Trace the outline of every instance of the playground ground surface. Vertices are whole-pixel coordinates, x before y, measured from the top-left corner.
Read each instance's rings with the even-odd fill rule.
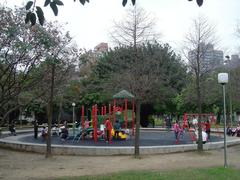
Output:
[[[140,136],[140,146],[153,146],[170,145],[174,145],[176,144],[175,135],[173,131],[164,131],[154,130],[152,131],[141,131]],[[73,137],[71,137],[65,141],[64,142],[58,137],[60,136],[52,136],[52,144],[61,145],[61,144],[68,145],[80,146],[84,145],[89,146],[134,146],[134,138],[133,136],[126,140],[117,140],[113,139],[111,144],[107,143],[104,139],[99,139],[96,143],[91,139],[88,138],[83,141],[81,139],[78,141],[72,141]],[[18,141],[23,142],[42,144],[46,144],[42,137],[37,138],[39,139],[34,139],[33,134],[34,133],[29,133],[29,135],[18,139]],[[182,134],[184,135],[179,137],[178,145],[179,144],[191,144],[196,143],[191,140],[191,138],[189,132],[185,132]],[[210,142],[214,142],[221,141],[223,138],[217,134],[215,134],[211,136]]]
[[[182,170],[196,168],[206,168],[210,167],[223,166],[223,149],[212,150],[201,153],[195,152],[190,152],[155,155],[145,155],[138,159],[136,159],[131,156],[67,156],[63,155],[55,156],[47,160],[43,154],[30,153],[14,151],[0,148],[0,179],[22,180],[31,179],[56,179],[62,177],[68,177],[90,175],[108,174],[111,173],[127,171],[139,171],[148,170],[157,171]],[[237,146],[228,147],[227,157],[229,166],[240,169],[240,158],[239,154],[240,150],[240,145],[235,145]]]

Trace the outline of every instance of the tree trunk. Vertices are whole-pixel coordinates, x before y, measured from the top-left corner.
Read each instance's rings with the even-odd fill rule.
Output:
[[[139,149],[140,132],[140,115],[141,103],[140,101],[136,101],[136,126],[135,141],[135,158],[138,158],[140,154]]]
[[[59,110],[58,119],[57,123],[58,121],[58,129],[60,126],[61,117],[62,111],[62,101],[61,99],[59,106]]]
[[[52,69],[51,76],[51,86],[50,97],[47,109],[48,109],[48,131],[47,142],[46,153],[45,157],[48,158],[52,156],[51,149],[51,130],[52,122],[53,106],[53,96],[54,84],[55,68],[54,61],[51,65],[51,71]]]

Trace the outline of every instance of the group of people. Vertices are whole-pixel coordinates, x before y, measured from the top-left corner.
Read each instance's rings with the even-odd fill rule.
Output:
[[[56,124],[52,126],[51,133],[52,131],[52,135],[60,135],[58,136],[62,139],[60,140],[66,140],[68,136],[68,132],[67,123],[66,120],[63,125],[64,126],[62,126],[59,128],[58,129]],[[42,140],[46,140],[48,136],[48,126],[43,126],[41,130],[41,137],[44,139]]]
[[[227,128],[227,135],[231,136],[235,136],[240,137],[240,122],[239,122],[236,128],[233,128],[229,126]]]
[[[202,131],[202,139],[203,143],[205,143],[209,140],[210,140],[211,125],[208,119],[204,124],[205,126]],[[184,128],[180,126],[179,122],[177,121],[176,121],[173,126],[173,130],[175,135],[176,143],[177,143],[180,137],[183,137],[184,132]],[[198,142],[198,134],[199,136],[198,129],[198,121],[195,117],[194,119],[193,117],[192,124],[194,128],[195,136]]]

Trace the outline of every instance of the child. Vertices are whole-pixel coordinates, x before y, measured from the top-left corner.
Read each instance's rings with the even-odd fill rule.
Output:
[[[176,143],[178,140],[178,135],[180,131],[180,128],[178,122],[176,121],[173,126],[173,128],[175,135]]]
[[[107,142],[111,143],[111,137],[112,125],[109,119],[107,119],[105,123],[105,129],[107,137]]]
[[[205,124],[206,128],[206,132],[209,140],[210,140],[210,133],[211,125],[208,119],[207,122]]]

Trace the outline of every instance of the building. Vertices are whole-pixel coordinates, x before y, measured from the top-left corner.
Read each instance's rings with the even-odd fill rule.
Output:
[[[200,50],[199,54],[200,58],[200,65],[202,70],[204,70],[208,71],[220,66],[223,65],[224,60],[223,59],[223,51],[219,50],[215,50],[213,45],[211,44],[206,44],[202,43],[201,45],[200,43]],[[196,48],[195,50],[189,51],[188,54],[189,61],[193,63],[196,63],[197,55],[198,54]]]
[[[94,47],[94,53],[99,54],[100,54],[104,53],[108,51],[108,43],[105,43],[103,42]]]
[[[229,65],[229,68],[235,68],[240,66],[240,59],[238,55],[234,54],[235,55],[231,55],[231,57],[227,63],[226,61],[227,65]]]

